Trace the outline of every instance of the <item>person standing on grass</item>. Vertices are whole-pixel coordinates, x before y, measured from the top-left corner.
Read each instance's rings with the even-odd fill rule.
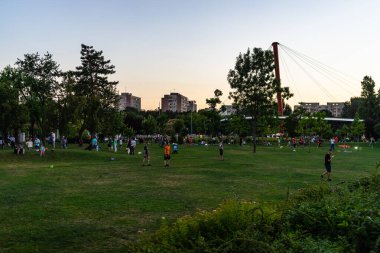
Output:
[[[112,152],[112,139],[113,138],[109,137],[107,145],[108,147],[108,151]]]
[[[34,146],[37,151],[41,148],[40,147],[41,142],[39,138],[37,136],[34,141]]]
[[[98,150],[97,148],[98,142],[97,144],[97,140],[95,136],[91,139],[91,150]]]
[[[144,146],[143,157],[143,166],[148,165],[146,166],[150,166],[149,153],[148,145],[146,142]]]
[[[40,153],[41,158],[42,157],[45,157],[45,146],[42,144],[39,149]]]
[[[220,160],[222,160],[223,162],[224,158],[224,150],[223,141],[220,141],[219,146],[219,152]]]
[[[136,140],[134,137],[131,139],[130,148],[130,155],[134,155],[135,150],[137,143],[136,144]]]
[[[330,143],[330,150],[333,151],[335,150],[335,139],[332,137],[331,136]]]
[[[170,147],[169,143],[166,142],[164,148],[164,163],[165,167],[168,167],[170,163]]]
[[[293,152],[294,151],[295,151],[296,146],[297,142],[297,140],[294,136],[292,139]]]
[[[325,169],[326,169],[324,173],[322,175],[321,173],[321,178],[324,178],[324,175],[327,175],[327,180],[330,181],[331,181],[330,174],[331,176],[331,167],[332,151],[330,150],[329,149],[328,153],[325,154],[325,163],[324,161]]]
[[[55,149],[55,133],[53,132],[51,132],[50,139],[52,147],[52,151],[56,150]]]

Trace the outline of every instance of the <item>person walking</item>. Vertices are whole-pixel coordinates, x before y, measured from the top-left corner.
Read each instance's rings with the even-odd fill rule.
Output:
[[[332,152],[330,149],[325,155],[325,159],[324,163],[325,167],[325,172],[321,174],[321,178],[323,179],[326,174],[327,176],[327,180],[330,181],[331,181],[331,177],[330,179],[331,173],[331,164],[332,156]]]

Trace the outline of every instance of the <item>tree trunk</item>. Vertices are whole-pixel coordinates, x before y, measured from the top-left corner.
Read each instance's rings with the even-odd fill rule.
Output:
[[[78,136],[78,142],[81,147],[82,140],[81,142],[82,139],[82,137],[84,130],[85,130],[83,126],[79,129]]]
[[[3,145],[4,145],[7,140],[8,135],[6,129],[2,129],[2,131]]]
[[[41,127],[41,133],[42,131],[41,136],[42,134],[41,139],[41,140],[44,146],[46,147],[46,139],[47,131],[43,128],[45,127]]]
[[[256,119],[257,118],[253,117],[252,122],[252,128],[253,134],[252,132],[253,140],[253,153],[256,153],[256,132],[257,124]]]
[[[20,144],[19,138],[19,134],[20,132],[18,128],[15,128],[14,131],[14,135],[13,135],[15,139],[15,145],[19,146],[17,145]]]
[[[30,120],[30,124],[29,133],[31,137],[35,137],[34,127],[35,121],[34,120]]]

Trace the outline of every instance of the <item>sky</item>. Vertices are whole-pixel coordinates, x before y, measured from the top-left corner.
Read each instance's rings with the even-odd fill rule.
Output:
[[[254,47],[270,50],[272,42],[280,42],[280,68],[282,85],[289,87],[294,96],[288,103],[292,105],[302,102],[344,102],[355,96],[360,96],[361,81],[365,75],[371,76],[375,82],[380,82],[379,51],[376,47],[380,44],[380,33],[378,28],[380,24],[380,0],[336,0],[302,1],[270,0],[264,1],[246,0],[90,0],[0,0],[0,70],[9,65],[14,65],[17,59],[28,53],[51,53],[55,61],[59,63],[62,70],[73,70],[81,64],[80,57],[81,44],[91,45],[97,50],[102,50],[105,58],[110,60],[115,67],[116,73],[109,78],[118,81],[118,92],[129,92],[136,96],[141,97],[143,109],[149,110],[158,108],[162,96],[171,92],[178,92],[192,100],[197,100],[198,109],[206,108],[205,99],[213,96],[213,90],[218,89],[223,92],[222,100],[224,104],[232,104],[227,95],[231,90],[227,80],[228,71],[233,68],[238,54]],[[343,75],[337,82],[338,74],[322,74],[314,70],[322,67],[307,67],[306,63],[301,61],[297,64],[297,56],[289,54],[294,50]]]

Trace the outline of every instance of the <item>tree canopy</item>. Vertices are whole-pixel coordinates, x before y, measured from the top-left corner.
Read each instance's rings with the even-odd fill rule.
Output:
[[[276,104],[275,95],[277,92],[281,92],[283,98],[289,98],[291,95],[288,88],[281,88],[278,82],[274,77],[274,59],[273,52],[269,50],[263,50],[259,48],[254,48],[252,51],[248,48],[247,52],[243,54],[241,52],[236,59],[235,67],[229,71],[227,78],[228,81],[232,90],[229,95],[236,106],[236,109],[241,113],[252,118],[253,140],[254,144],[253,151],[256,152],[256,140],[257,122],[260,120],[265,120],[266,118],[276,116],[277,113],[274,105]]]
[[[99,131],[99,123],[101,122],[103,113],[109,109],[116,106],[118,96],[116,89],[117,81],[109,81],[108,79],[110,75],[115,73],[114,66],[110,64],[110,60],[105,60],[102,51],[96,51],[93,47],[82,44],[81,47],[81,59],[82,65],[77,67],[76,75],[77,77],[77,81],[74,90],[75,95],[81,99],[81,107],[80,116],[82,120],[82,125],[80,128],[80,135],[86,128],[92,133]]]

